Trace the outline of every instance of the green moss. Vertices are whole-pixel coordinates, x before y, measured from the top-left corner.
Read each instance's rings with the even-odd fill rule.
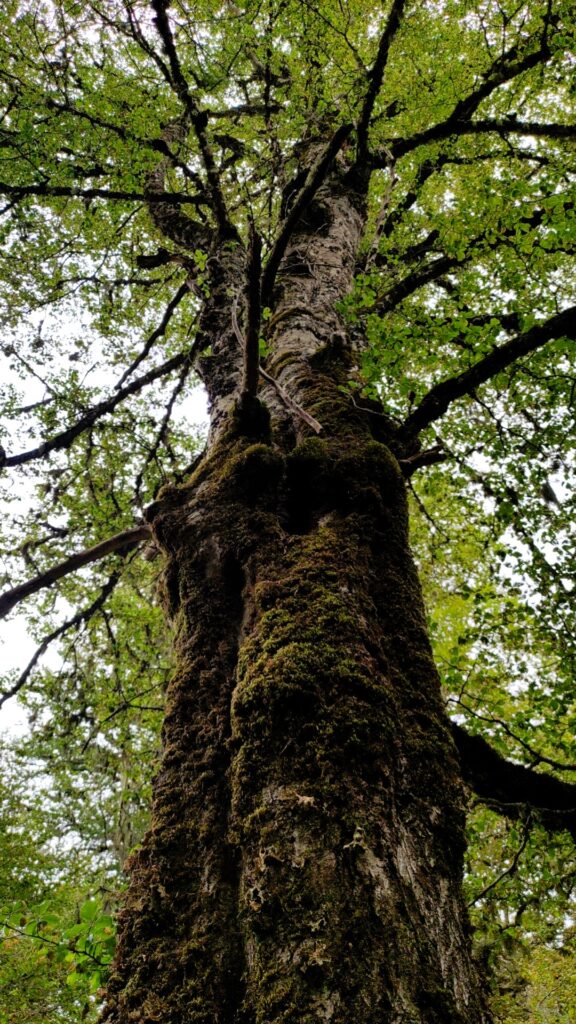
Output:
[[[462,825],[443,805],[459,801],[450,788],[449,739],[436,724],[441,713],[437,682],[425,638],[420,597],[407,551],[404,486],[396,461],[385,446],[369,439],[309,437],[285,457],[264,440],[230,429],[185,487],[167,493],[156,518],[170,554],[166,588],[176,615],[179,664],[168,693],[163,766],[156,784],[155,824],[137,860],[132,898],[140,928],[126,971],[134,1004],[149,989],[156,1000],[176,978],[163,1007],[164,1021],[191,1024],[242,1018],[242,984],[249,984],[250,1024],[316,1024],[323,1004],[335,991],[363,1024],[380,1024],[390,1011],[385,992],[394,990],[396,964],[435,961],[413,926],[414,904],[409,882],[399,877],[389,842],[395,824],[425,823],[438,871],[457,872],[447,853]],[[415,987],[434,993],[439,972],[423,970]],[[431,1024],[437,1012],[429,1000],[420,1018]],[[441,824],[427,828],[430,800]],[[360,993],[375,994],[372,1006],[360,1002]]]
[[[275,493],[283,473],[284,461],[281,455],[265,444],[260,443],[244,447],[238,452],[231,455],[223,466],[219,475],[218,488],[232,493],[235,498],[240,500],[245,499],[254,502],[267,492]]]

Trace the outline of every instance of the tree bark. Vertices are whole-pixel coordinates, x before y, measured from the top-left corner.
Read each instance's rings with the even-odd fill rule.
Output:
[[[152,826],[130,865],[132,882],[120,920],[119,948],[104,1018],[112,1024],[353,1024],[480,1024],[489,1020],[471,951],[461,891],[465,794],[430,649],[418,580],[409,549],[405,485],[396,459],[385,442],[390,421],[381,411],[360,409],[342,389],[354,370],[355,350],[337,308],[349,288],[364,222],[363,199],[337,170],[302,216],[279,269],[269,324],[269,374],[324,427],[319,437],[266,386],[262,402],[236,406],[239,346],[230,325],[232,299],[241,286],[238,257],[231,257],[206,307],[202,330],[215,332],[204,370],[215,411],[209,452],[185,486],[166,490],[149,514],[156,541],[167,556],[162,596],[174,629],[177,667],[167,695],[163,759],[155,784]]]

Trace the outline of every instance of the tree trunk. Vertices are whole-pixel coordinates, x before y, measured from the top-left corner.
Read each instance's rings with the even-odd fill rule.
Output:
[[[428,641],[420,591],[408,544],[406,494],[398,463],[385,443],[389,421],[381,410],[360,408],[341,387],[354,373],[354,350],[337,308],[350,286],[364,219],[361,197],[336,173],[306,213],[285,254],[273,298],[267,369],[294,401],[323,424],[318,438],[271,385],[263,390],[264,405],[246,400],[235,407],[242,354],[231,323],[231,306],[243,285],[238,257],[231,249],[218,260],[201,329],[212,334],[212,354],[202,364],[214,411],[209,451],[186,486],[166,490],[149,514],[160,546],[165,551],[164,600],[175,631],[177,668],[167,696],[163,761],[156,780],[151,830],[130,864],[132,881],[120,922],[119,948],[105,1015],[110,1024],[317,1024],[433,1024],[479,1024],[488,1020],[471,954],[461,890],[464,816],[461,777]]]

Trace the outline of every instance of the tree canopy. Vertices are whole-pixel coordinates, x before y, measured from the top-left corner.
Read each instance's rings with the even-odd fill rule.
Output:
[[[192,414],[197,367],[212,354],[204,309],[216,246],[240,252],[258,292],[229,296],[235,331],[246,338],[245,389],[264,383],[276,276],[296,224],[337,160],[365,183],[368,215],[352,289],[339,310],[352,332],[368,339],[341,392],[352,407],[381,402],[403,448],[412,501],[412,539],[425,587],[433,644],[451,717],[513,763],[571,783],[576,770],[574,494],[576,170],[576,20],[569,0],[391,1],[375,7],[360,0],[202,0],[108,0],[97,2],[7,0],[0,49],[0,345],[6,370],[0,385],[4,583],[1,613],[25,610],[38,648],[31,662],[3,678],[1,702],[18,698],[30,715],[31,733],[7,745],[3,812],[9,821],[6,853],[19,875],[3,877],[6,1006],[0,1004],[0,1021],[75,1020],[88,1011],[110,956],[112,908],[123,861],[144,830],[165,683],[171,668],[170,642],[153,594],[158,571],[144,513],[164,484],[185,481],[205,442]],[[477,798],[470,817],[469,896],[484,955],[494,968],[502,1020],[544,1020],[530,995],[556,970],[567,993],[555,1019],[568,1021],[573,990],[573,805],[548,814],[519,776],[517,800]],[[37,950],[54,944],[54,974],[43,984],[24,938]],[[32,979],[26,1007],[10,1016],[17,970]],[[525,1016],[507,998],[520,990],[522,971],[529,972]],[[67,970],[71,995],[53,995]],[[319,412],[309,429],[323,429]]]

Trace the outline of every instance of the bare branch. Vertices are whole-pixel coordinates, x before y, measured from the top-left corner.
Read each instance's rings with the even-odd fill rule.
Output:
[[[0,619],[5,618],[21,601],[35,593],[52,585],[55,581],[76,571],[84,566],[99,560],[111,553],[117,551],[126,552],[136,546],[143,540],[150,537],[150,528],[146,523],[128,530],[121,532],[94,546],[76,553],[47,571],[8,591],[0,596]]]
[[[437,384],[426,394],[420,403],[399,428],[397,437],[405,441],[417,435],[421,430],[442,417],[450,405],[459,398],[470,394],[479,386],[501,372],[517,360],[535,351],[551,340],[563,337],[576,339],[576,306],[572,306],[494,349],[489,354],[461,373]]]
[[[425,466],[436,464],[447,460],[448,454],[444,451],[440,445],[436,445],[431,448],[417,453],[406,458],[400,458],[398,461],[404,477],[408,479],[419,469]]]
[[[259,373],[265,381],[274,387],[282,401],[290,411],[298,416],[312,428],[316,433],[320,433],[323,429],[321,424],[310,414],[295,402],[291,397],[279,383],[278,381],[269,374],[260,366]]]

